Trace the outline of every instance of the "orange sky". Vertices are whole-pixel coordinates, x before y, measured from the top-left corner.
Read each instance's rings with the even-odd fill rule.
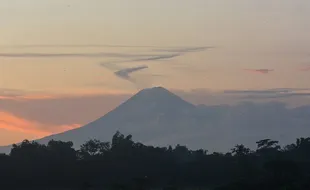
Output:
[[[19,134],[24,134],[24,138],[31,138],[32,140],[38,138],[42,138],[42,137],[50,135],[54,133],[58,133],[72,129],[76,128],[81,126],[78,124],[68,125],[50,126],[46,126],[46,124],[43,124],[33,121],[26,120],[15,116],[9,113],[1,112],[0,113],[0,129],[3,129],[10,132],[15,132]],[[12,137],[10,136],[6,136],[8,137],[2,137],[1,142],[2,144],[9,143],[13,143],[12,141]],[[49,130],[46,129],[51,129]]]
[[[310,43],[310,0],[293,1],[289,0],[259,1],[238,0],[230,1],[206,0],[155,0],[151,1],[133,0],[93,0],[89,1],[81,0],[32,0],[22,1],[0,0],[0,22],[2,26],[0,32],[0,113],[2,134],[7,134],[0,137],[0,145],[13,142],[18,139],[39,137],[81,125],[104,114],[123,99],[118,95],[135,93],[140,89],[153,86],[163,86],[167,88],[186,90],[197,89],[207,89],[217,91],[229,89],[239,90],[248,89],[295,88],[309,88],[310,77],[309,73],[310,59],[309,55]],[[158,54],[153,47],[142,48],[138,46],[160,46],[162,50],[170,46],[185,47],[215,46],[215,48],[200,52],[182,53],[178,56],[167,60],[127,62],[131,55]],[[119,70],[146,64],[148,68],[132,74],[132,82],[117,77],[114,73]],[[110,55],[119,55],[119,57],[73,56],[62,57],[48,56],[18,57],[13,54],[25,55],[30,54],[89,54],[104,53]],[[109,62],[126,61],[109,70],[99,65]],[[134,47],[94,47],[86,46],[94,44],[127,45]],[[82,113],[87,104],[107,106]],[[261,76],[244,70],[267,70],[275,70]],[[114,94],[116,98],[111,102],[102,103],[105,94]],[[84,120],[74,119],[71,113],[62,113],[73,111],[70,106],[80,111],[78,116]],[[77,101],[81,96],[88,100],[83,104]],[[45,106],[45,110],[41,113],[39,108]],[[49,48],[43,45],[57,45]]]

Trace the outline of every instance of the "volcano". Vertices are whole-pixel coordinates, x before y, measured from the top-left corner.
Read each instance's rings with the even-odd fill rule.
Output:
[[[142,90],[123,103],[113,110],[102,117],[80,128],[49,136],[39,140],[40,143],[46,143],[52,139],[64,141],[72,141],[77,148],[88,140],[91,139],[98,139],[102,141],[110,141],[113,135],[118,131],[125,134],[129,134],[133,135],[134,139],[140,142],[148,144],[161,141],[159,139],[167,138],[168,139],[185,130],[190,130],[191,122],[192,113],[196,110],[196,106],[186,101],[162,87],[155,87]],[[164,143],[154,143],[158,145],[167,145],[171,142],[166,142]]]
[[[97,139],[101,141],[111,141],[113,135],[118,131],[126,135],[132,134],[134,141],[142,143],[146,145],[161,146],[174,146],[178,144],[184,145],[192,149],[198,149],[203,148],[212,151],[227,151],[237,144],[244,144],[251,148],[256,148],[255,142],[259,140],[268,138],[281,141],[279,142],[285,144],[294,142],[296,138],[302,137],[306,134],[310,134],[309,106],[294,108],[287,108],[285,105],[274,102],[259,104],[248,102],[241,103],[236,105],[196,106],[188,102],[166,89],[161,87],[155,87],[142,90],[102,117],[82,127],[36,140],[37,142],[46,144],[50,140],[72,141],[77,149],[88,140],[93,139]],[[10,146],[6,147],[0,147],[0,152],[10,152]],[[76,110],[82,112],[84,110]]]

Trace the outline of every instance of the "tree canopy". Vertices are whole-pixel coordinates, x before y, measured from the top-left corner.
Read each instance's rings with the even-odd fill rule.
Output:
[[[82,145],[79,150],[74,150],[72,142],[65,142],[52,140],[45,145],[32,141],[25,140],[19,144],[14,144],[9,155],[0,154],[0,182],[3,187],[26,187],[39,189],[43,187],[56,188],[81,188],[88,189],[92,187],[112,189],[133,189],[142,190],[154,188],[174,189],[183,188],[238,189],[273,189],[284,189],[288,190],[309,189],[310,181],[310,138],[298,138],[295,143],[282,147],[278,146],[278,141],[264,139],[257,142],[257,150],[252,150],[241,144],[235,145],[228,153],[209,153],[205,149],[191,150],[183,145],[164,147],[147,146],[141,143],[134,141],[131,135],[126,136],[117,131],[110,142],[102,142],[96,139],[89,140]]]

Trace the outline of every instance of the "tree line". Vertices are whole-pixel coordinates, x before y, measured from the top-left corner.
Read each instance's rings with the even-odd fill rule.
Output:
[[[262,190],[285,190],[310,189],[310,138],[298,138],[295,143],[283,147],[279,146],[279,142],[267,138],[257,142],[257,150],[252,150],[241,144],[234,147],[228,153],[210,153],[205,149],[189,150],[186,146],[178,145],[174,147],[161,147],[147,146],[138,142],[134,142],[131,135],[126,136],[117,131],[110,142],[102,142],[96,139],[90,140],[81,146],[79,150],[74,150],[72,142],[65,142],[52,140],[46,145],[26,140],[19,144],[14,144],[9,154],[0,154],[0,183],[2,187],[19,188],[56,188],[89,189],[93,188],[120,189],[133,189],[140,190],[156,188],[173,189],[192,188],[224,190]]]

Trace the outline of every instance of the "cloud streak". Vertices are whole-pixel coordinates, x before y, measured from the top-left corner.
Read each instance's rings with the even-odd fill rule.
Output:
[[[167,60],[182,56],[188,53],[192,52],[196,52],[203,51],[214,47],[189,47],[177,48],[172,48],[154,49],[153,51],[159,52],[163,52],[166,54],[144,57],[143,57],[117,61],[113,61],[100,63],[100,66],[102,66],[110,70],[117,70],[114,74],[119,77],[123,79],[127,80],[135,84],[138,84],[143,81],[140,81],[134,80],[129,74],[136,71],[148,68],[147,66],[131,67],[123,69],[119,69],[121,68],[116,65],[118,64],[136,62],[145,62],[158,61]],[[144,80],[143,82],[147,81],[148,80]],[[157,77],[159,76],[158,74]]]
[[[100,44],[63,44],[31,44],[27,45],[16,45],[0,46],[0,48],[59,48],[57,47],[64,48],[71,48],[75,47],[90,48],[96,48],[106,47],[129,48],[157,48],[157,46],[140,46],[122,45],[118,45]]]
[[[310,92],[309,94],[310,89],[304,88],[280,88],[276,89],[258,90],[228,90],[223,92],[226,94],[228,94],[243,95],[239,98],[246,99],[269,99],[282,98],[302,96],[306,97],[310,96]]]
[[[246,69],[244,70],[249,72],[263,74],[268,74],[273,71],[275,70],[272,69]]]
[[[152,55],[147,57],[143,56],[145,57],[130,59],[117,61],[113,61],[100,63],[100,65],[108,68],[114,68],[112,69],[116,68],[115,66],[113,67],[112,64],[116,65],[117,64],[128,63],[137,62],[141,62],[158,61],[170,59],[181,56],[183,54],[166,54],[164,55]]]
[[[86,45],[30,45],[10,46],[13,47],[23,48],[56,47],[128,47],[133,48],[137,47],[142,48],[159,48],[157,49],[153,49],[153,52],[160,52],[157,54],[137,54],[115,53],[107,53],[103,52],[97,53],[0,53],[0,57],[17,58],[72,58],[76,57],[83,58],[101,58],[106,57],[115,58],[119,58],[120,60],[105,62],[100,63],[100,65],[110,70],[112,70],[117,77],[124,79],[136,84],[141,82],[133,79],[130,74],[139,70],[145,69],[149,68],[146,66],[122,68],[116,64],[142,62],[160,61],[167,60],[182,56],[188,53],[202,51],[209,49],[214,47],[181,47],[167,47],[145,46],[140,46],[106,45],[98,45],[90,44]],[[9,98],[7,97],[0,97],[0,99]],[[148,80],[144,80],[145,83]]]
[[[105,48],[103,47],[110,48],[157,48],[152,50],[154,51],[163,52],[190,52],[201,51],[212,48],[216,48],[213,46],[191,47],[184,47],[166,46],[162,46],[142,45],[122,45],[102,44],[27,44],[23,45],[4,45],[0,46],[0,48],[18,48],[16,49],[23,48],[72,48],[76,47],[85,48]]]
[[[0,88],[0,100],[10,100],[19,101],[32,100],[47,99],[51,99],[55,98],[54,96],[46,94],[47,93],[39,92],[33,92],[20,90],[16,89]]]
[[[134,62],[149,61],[155,61],[169,59],[181,56],[183,54],[170,54],[166,55],[152,56],[150,56],[150,57],[138,59],[131,61],[129,62]]]
[[[152,55],[138,54],[134,54],[114,53],[106,53],[102,52],[100,53],[0,53],[0,57],[15,58],[71,58],[75,57],[86,58],[99,58],[103,57],[120,58],[136,58],[143,59],[140,57],[146,57],[146,59],[150,57],[157,57],[162,55]]]
[[[160,52],[169,52],[174,54],[165,54],[161,55],[151,56],[144,58],[128,60],[121,61],[115,62],[111,62],[114,63],[122,63],[135,62],[152,61],[158,61],[168,59],[170,59],[184,55],[186,53],[193,52],[197,52],[206,50],[211,48],[213,47],[195,47],[191,48],[187,48],[169,49],[158,49],[153,51]]]
[[[127,63],[134,62],[141,62],[158,61],[170,59],[183,55],[181,54],[164,54],[166,55],[151,56],[142,58],[125,60],[110,62],[108,62],[100,63],[100,66],[104,67],[115,72],[113,73],[118,77],[131,82],[139,86],[141,86],[140,84],[142,81],[136,80],[129,75],[132,73],[141,70],[149,68],[149,67],[145,65],[136,67],[130,67],[121,69],[119,65],[118,67],[117,64]],[[142,86],[144,87],[147,87],[143,84]],[[143,81],[145,82],[148,80]]]
[[[254,94],[252,93],[257,94],[257,93],[259,94],[264,93],[262,94],[267,93],[285,93],[301,91],[309,91],[310,89],[310,88],[273,88],[275,89],[258,90],[225,90],[224,93],[237,94]]]
[[[194,47],[180,48],[176,48],[162,47],[164,48],[152,50],[158,52],[168,52],[174,54],[157,54],[153,55],[139,54],[112,53],[103,52],[91,53],[37,53],[39,52],[29,53],[25,52],[19,53],[0,53],[0,57],[17,58],[68,58],[72,57],[93,58],[107,57],[118,58],[132,58],[134,59],[113,62],[113,63],[132,62],[149,61],[153,61],[172,58],[180,56],[186,53],[202,51],[209,49],[214,47]],[[113,47],[119,47],[142,48],[153,48],[157,46],[133,46],[111,45],[22,45],[20,46],[5,46],[3,47],[22,48],[34,48],[51,47],[49,48],[56,47]]]
[[[161,52],[176,52],[181,53],[196,52],[204,51],[208,49],[215,48],[212,46],[208,47],[194,47],[180,48],[176,48],[160,49],[155,49],[152,51]]]
[[[281,98],[296,97],[298,96],[303,97],[310,97],[310,93],[286,93],[282,94],[278,94],[262,95],[248,95],[241,98],[248,99],[274,99]]]
[[[102,95],[112,95],[116,96],[122,94],[126,94],[129,92],[114,90],[103,90],[105,91],[100,90],[96,91],[97,90],[82,90],[69,93],[71,94],[61,93],[55,93],[40,91],[30,91],[14,89],[0,88],[0,109],[1,107],[1,103],[6,101],[19,102],[40,101],[48,100],[67,99],[78,98],[82,96],[85,97],[92,97]]]
[[[191,47],[189,48],[166,48],[154,50],[152,51],[161,52],[170,52],[175,54],[162,54],[156,55],[136,54],[114,53],[101,52],[95,53],[37,53],[39,52],[29,53],[25,52],[21,53],[0,53],[0,57],[15,58],[70,58],[74,57],[87,58],[98,58],[102,57],[123,58],[134,58],[129,60],[111,62],[114,63],[139,62],[144,61],[153,61],[172,58],[177,57],[189,52],[194,52],[203,51],[212,47]],[[111,45],[21,45],[19,46],[5,46],[3,47],[20,48],[40,48],[45,47],[49,48],[56,47],[69,47],[67,48],[74,47],[111,47],[144,48],[153,48],[157,46],[133,46]]]
[[[127,68],[114,72],[115,75],[123,79],[131,81],[133,79],[130,76],[131,73],[136,72],[140,70],[142,70],[148,68],[148,66],[137,66],[139,67],[135,67]]]

